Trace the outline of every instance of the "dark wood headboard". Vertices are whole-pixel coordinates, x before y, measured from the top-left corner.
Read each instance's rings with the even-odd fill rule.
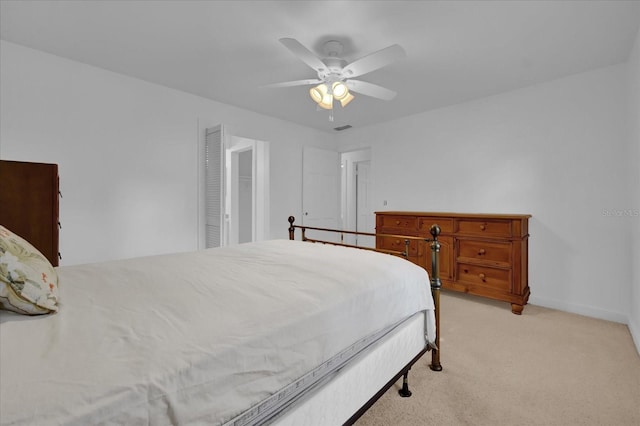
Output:
[[[28,241],[41,252],[54,266],[58,266],[59,252],[59,197],[59,181],[57,164],[36,163],[0,160],[0,224]]]

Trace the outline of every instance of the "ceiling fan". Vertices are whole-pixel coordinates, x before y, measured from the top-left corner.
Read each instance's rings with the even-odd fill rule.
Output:
[[[375,84],[353,78],[377,70],[406,56],[404,49],[400,46],[395,44],[375,52],[349,63],[342,59],[343,44],[335,40],[331,40],[324,43],[323,50],[325,56],[321,59],[295,39],[291,38],[282,38],[278,40],[301,60],[318,73],[317,78],[270,84],[264,87],[286,87],[306,85],[317,85],[310,89],[310,96],[321,108],[332,109],[334,100],[339,101],[344,108],[354,97],[350,91],[382,100],[391,100],[396,96],[396,92]]]

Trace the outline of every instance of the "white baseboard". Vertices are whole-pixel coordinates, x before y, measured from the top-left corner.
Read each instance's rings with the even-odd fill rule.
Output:
[[[637,350],[639,355],[640,355],[640,326],[639,328],[637,323],[636,325],[631,319],[628,322],[628,327]]]
[[[609,311],[584,305],[562,302],[555,300],[536,297],[532,295],[529,300],[531,304],[586,316],[606,320],[625,324],[629,324],[629,316],[618,312]]]
[[[549,299],[539,298],[531,296],[528,303],[535,305],[591,317],[621,323],[628,326],[632,339],[636,347],[638,353],[640,356],[640,325],[633,322],[630,316],[615,312],[608,311],[597,308],[576,304],[570,304]]]

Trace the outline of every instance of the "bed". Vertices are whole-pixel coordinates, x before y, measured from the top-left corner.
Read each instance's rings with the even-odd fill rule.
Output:
[[[273,240],[191,252],[164,255],[46,269],[48,296],[32,302],[25,285],[23,295],[29,303],[42,302],[40,315],[27,315],[0,309],[0,424],[5,425],[163,425],[168,424],[191,425],[327,425],[352,424],[388,388],[404,376],[402,395],[408,397],[407,372],[430,349],[432,353],[431,369],[440,370],[437,329],[439,281],[436,268],[430,280],[425,270],[402,258],[402,253],[385,254],[310,239],[304,234],[315,228],[298,227],[289,219],[290,240]],[[27,240],[0,226],[0,266],[5,286],[0,302],[8,305],[7,290],[16,282],[17,259],[37,259],[41,267],[48,267]],[[438,249],[436,225],[431,244],[436,261]],[[295,228],[302,228],[302,241],[293,239]],[[7,261],[9,252],[18,254]]]

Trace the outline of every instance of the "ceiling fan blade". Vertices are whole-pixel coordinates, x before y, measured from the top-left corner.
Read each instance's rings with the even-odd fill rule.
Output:
[[[275,83],[261,86],[263,87],[268,88],[291,87],[293,86],[310,85],[320,83],[322,82],[322,80],[316,79],[308,79],[304,80],[300,80],[277,83]]]
[[[375,84],[363,81],[357,80],[347,80],[346,83],[347,87],[352,91],[360,94],[376,98],[386,100],[392,100],[397,94],[396,92]]]
[[[314,70],[318,71],[326,69],[326,65],[314,54],[308,49],[295,39],[291,38],[282,38],[278,40],[300,59]]]
[[[344,67],[342,72],[345,77],[348,78],[359,76],[371,72],[394,62],[406,56],[406,54],[403,48],[397,44],[391,46],[370,54],[351,63]]]

